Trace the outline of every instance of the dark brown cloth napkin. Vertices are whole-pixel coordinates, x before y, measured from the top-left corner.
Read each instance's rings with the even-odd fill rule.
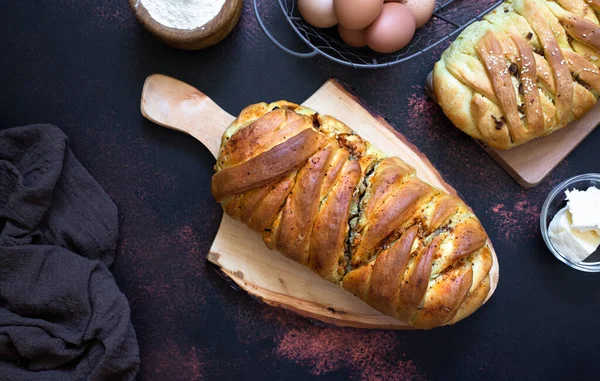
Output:
[[[74,157],[68,145],[68,139],[60,129],[50,125],[33,125],[0,131],[0,380],[130,380],[135,378],[139,367],[139,352],[135,333],[130,321],[130,307],[107,267],[113,263],[118,235],[118,214],[116,206],[100,186]]]

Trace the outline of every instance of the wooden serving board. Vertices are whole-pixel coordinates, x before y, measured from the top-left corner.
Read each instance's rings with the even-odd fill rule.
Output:
[[[507,150],[500,150],[488,147],[481,142],[477,141],[484,150],[523,187],[530,188],[536,186],[582,142],[596,127],[600,122],[600,101],[581,118],[572,122],[568,126],[549,135],[535,139],[524,144]],[[426,91],[433,100],[437,102],[434,95],[432,81],[432,72],[427,76]]]
[[[353,295],[340,287],[321,278],[307,268],[266,247],[260,236],[241,223],[224,214],[222,222],[208,256],[209,261],[220,267],[221,271],[252,295],[271,305],[286,308],[307,317],[342,326],[389,329],[412,329],[408,325],[375,310]],[[210,98],[191,86],[169,77],[157,74],[147,78],[142,94],[141,111],[146,118],[160,125],[190,134],[204,144],[214,156],[218,155],[222,133],[235,118],[214,103]],[[385,153],[398,156],[417,169],[419,177],[433,185],[450,193],[456,194],[455,190],[444,181],[428,159],[382,118],[368,109],[363,102],[347,91],[336,80],[330,80],[302,104],[325,114],[329,114],[343,121]],[[498,262],[492,245],[488,242],[494,257],[494,264],[491,271],[491,288],[488,298],[494,293],[498,279]]]

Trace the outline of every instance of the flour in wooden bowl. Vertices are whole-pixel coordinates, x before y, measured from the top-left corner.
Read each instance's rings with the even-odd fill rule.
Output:
[[[165,26],[171,28],[185,30],[189,30],[202,27],[218,15],[224,5],[226,0],[137,0],[136,7],[141,3],[153,19]]]

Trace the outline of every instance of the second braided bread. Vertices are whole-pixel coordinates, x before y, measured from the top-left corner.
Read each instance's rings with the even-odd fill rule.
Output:
[[[508,149],[563,128],[570,122],[579,118],[596,104],[600,90],[600,19],[600,0],[507,0],[484,18],[466,28],[442,55],[433,70],[433,88],[436,99],[449,119],[460,129],[491,147],[499,149]]]

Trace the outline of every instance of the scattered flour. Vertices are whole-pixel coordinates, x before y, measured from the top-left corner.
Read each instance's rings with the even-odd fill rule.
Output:
[[[164,25],[171,28],[186,30],[194,29],[203,26],[215,17],[221,10],[226,0],[137,0],[136,7],[141,3],[149,13],[152,18]]]

